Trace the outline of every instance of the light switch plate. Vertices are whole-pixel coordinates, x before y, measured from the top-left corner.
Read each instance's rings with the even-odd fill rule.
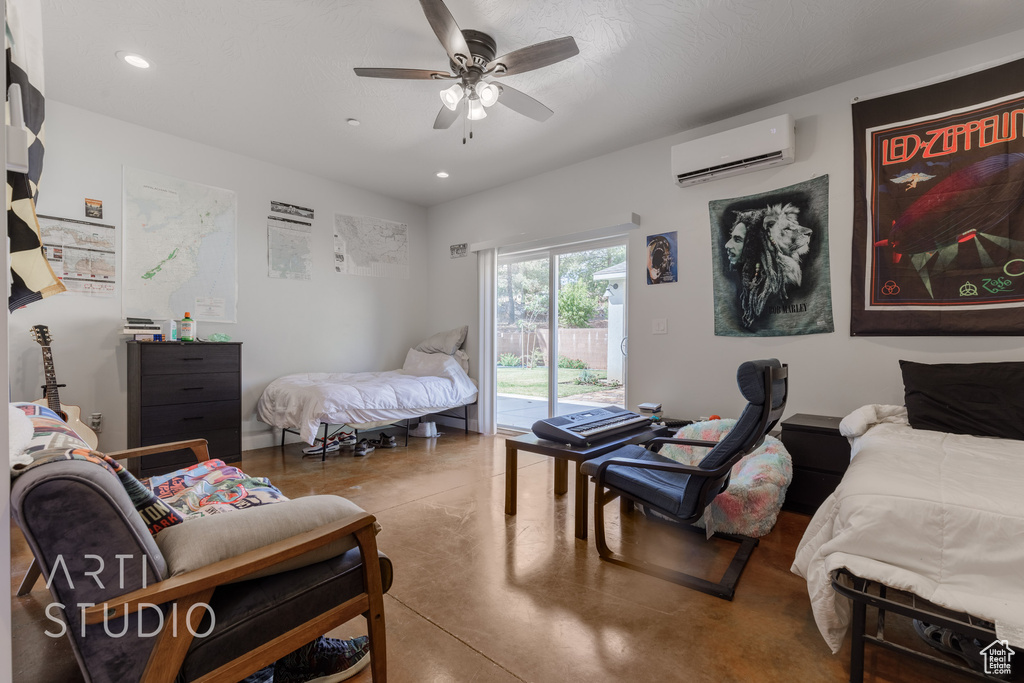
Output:
[[[659,334],[667,334],[667,318],[656,318],[652,320],[652,334],[658,335]]]

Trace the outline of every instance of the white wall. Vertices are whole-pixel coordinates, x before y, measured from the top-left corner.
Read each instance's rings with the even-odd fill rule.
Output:
[[[897,361],[902,358],[926,362],[1024,360],[1020,337],[849,337],[852,219],[852,134],[850,108],[851,99],[903,88],[1010,57],[1024,44],[1024,32],[1017,33],[881,72],[715,124],[620,151],[429,209],[430,298],[447,303],[437,320],[440,329],[468,319],[475,322],[469,338],[474,343],[478,329],[474,259],[448,260],[446,245],[459,242],[524,241],[594,229],[625,222],[617,218],[636,211],[641,217],[641,229],[630,234],[628,403],[663,402],[666,415],[684,418],[713,414],[735,415],[743,404],[734,384],[736,366],[745,359],[774,356],[790,364],[791,392],[788,413],[844,414],[865,403],[903,403],[903,388]],[[835,333],[773,338],[714,337],[708,201],[764,192],[824,174],[830,177],[829,234]],[[674,144],[788,112],[797,120],[796,163],[690,188],[677,188],[670,173],[670,147]],[[645,236],[675,230],[679,232],[679,283],[647,287],[644,274]],[[651,321],[658,316],[668,318],[668,335],[652,336]]]
[[[421,256],[425,243],[425,210],[417,206],[154,131],[49,100],[47,104],[47,147],[38,211],[43,214],[84,220],[84,197],[103,200],[103,222],[121,227],[122,164],[236,191],[238,211],[238,324],[198,324],[201,337],[221,331],[242,342],[243,449],[272,444],[269,428],[255,419],[254,407],[265,385],[282,374],[309,371],[362,371],[400,368],[408,348],[436,330],[426,315],[426,260]],[[120,290],[115,298],[91,298],[65,292],[12,313],[9,324],[11,397],[16,400],[39,399],[43,375],[40,347],[29,338],[32,324],[47,324],[54,336],[53,350],[58,381],[69,385],[60,391],[62,402],[81,406],[85,415],[98,411],[104,415],[100,449],[118,449],[126,446],[126,338],[119,335],[122,319]],[[335,212],[398,221],[409,225],[411,273],[409,281],[341,275],[333,270],[333,217]],[[271,199],[314,208],[314,273],[311,281],[273,280],[267,276],[267,220]]]

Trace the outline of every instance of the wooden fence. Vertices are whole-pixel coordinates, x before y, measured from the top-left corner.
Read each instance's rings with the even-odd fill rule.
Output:
[[[573,328],[559,328],[558,333],[559,356],[571,359],[584,361],[590,369],[607,369],[608,328],[577,329]],[[529,359],[535,348],[541,350],[547,359],[549,346],[550,332],[548,328],[538,328],[532,331],[523,331],[515,327],[499,326],[497,330],[497,353],[499,358],[504,354],[508,353]]]

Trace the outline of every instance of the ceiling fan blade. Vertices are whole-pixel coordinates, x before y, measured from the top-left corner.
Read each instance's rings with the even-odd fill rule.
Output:
[[[438,130],[447,129],[457,120],[462,112],[462,103],[454,110],[449,110],[446,106],[442,106],[442,107],[435,120],[433,128]]]
[[[447,72],[418,69],[386,68],[353,68],[357,76],[365,77],[395,79],[413,79],[436,80],[451,79],[456,77]]]
[[[579,54],[579,48],[571,35],[519,49],[496,58],[486,65],[485,71],[489,71],[493,68],[498,70],[494,76],[509,75],[526,72],[554,64]]]
[[[452,62],[456,64],[467,64],[472,62],[471,52],[465,38],[450,12],[442,0],[420,0],[423,11],[428,21]]]
[[[494,83],[501,91],[498,102],[519,113],[535,120],[543,122],[553,115],[553,111],[532,97],[503,83]]]

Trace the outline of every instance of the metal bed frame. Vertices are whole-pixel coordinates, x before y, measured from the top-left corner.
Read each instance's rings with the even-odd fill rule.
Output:
[[[943,658],[924,653],[885,639],[885,623],[887,614],[892,613],[949,629],[968,638],[975,638],[984,643],[991,643],[998,639],[992,624],[969,614],[946,609],[909,592],[892,588],[878,582],[858,577],[842,567],[831,573],[831,585],[837,593],[852,600],[852,637],[850,683],[862,683],[864,675],[864,662],[865,644],[870,643],[986,681],[1018,681],[1024,679],[1017,670],[1009,677],[991,676]],[[868,633],[867,606],[875,607],[878,611],[874,634]]]
[[[468,436],[468,409],[471,404],[467,404],[447,409],[439,413],[427,413],[433,415],[461,420],[464,422],[464,433]],[[322,439],[322,461],[326,461],[327,446],[329,437],[344,429],[348,425],[344,424],[336,425],[331,425],[327,423],[321,423],[324,432],[323,437],[316,437]],[[282,428],[281,439],[281,447],[285,447],[285,433],[300,435],[299,431],[289,428]],[[411,418],[406,418],[404,421],[405,437],[404,447],[408,445]],[[401,420],[387,425],[363,430],[364,433],[378,431],[391,428]],[[450,412],[462,407],[463,415],[454,414]],[[357,441],[359,434],[359,429],[353,428]],[[315,452],[303,455],[315,455]]]

